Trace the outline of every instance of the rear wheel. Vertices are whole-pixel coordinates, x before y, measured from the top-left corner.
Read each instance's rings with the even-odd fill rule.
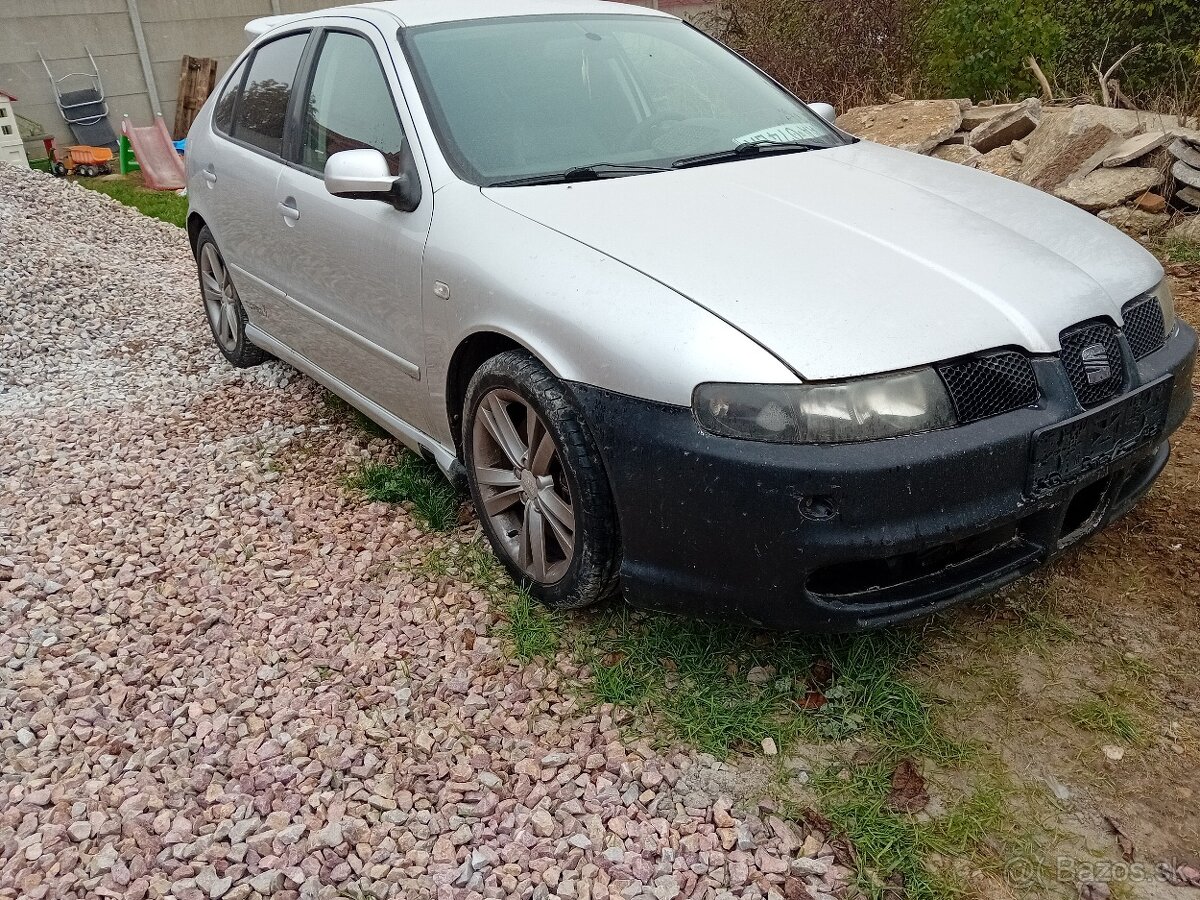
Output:
[[[580,608],[606,598],[615,588],[619,557],[619,542],[611,493],[600,459],[584,423],[561,383],[539,362],[524,351],[508,351],[485,362],[475,374],[468,389],[463,441],[472,498],[493,548],[514,579],[538,599],[556,609]]]
[[[268,358],[268,354],[248,340],[245,331],[247,317],[223,259],[208,228],[204,226],[197,237],[196,252],[200,285],[207,317],[211,331],[218,348],[228,361],[236,367],[245,368],[260,364]]]

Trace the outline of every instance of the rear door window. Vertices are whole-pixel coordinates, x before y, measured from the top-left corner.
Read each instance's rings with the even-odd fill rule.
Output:
[[[241,87],[241,83],[245,73],[245,61],[243,61],[228,80],[222,93],[216,102],[213,118],[214,126],[220,131],[226,134],[230,134],[232,130],[234,109]]]
[[[261,46],[255,52],[242,90],[236,104],[231,136],[276,156],[281,155],[289,98],[309,33],[305,32],[286,36]]]
[[[372,43],[361,35],[332,31],[325,34],[317,61],[305,107],[298,161],[303,167],[322,174],[328,157],[337,152],[353,149],[376,149],[387,159],[391,174],[400,175],[404,135],[391,89]]]

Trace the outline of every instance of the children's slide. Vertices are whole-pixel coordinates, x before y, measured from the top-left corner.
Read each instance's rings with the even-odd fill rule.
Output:
[[[157,190],[179,190],[186,186],[184,164],[177,152],[172,138],[161,115],[156,115],[153,126],[135,127],[127,115],[122,119],[122,132],[128,139],[141,170],[146,188]]]

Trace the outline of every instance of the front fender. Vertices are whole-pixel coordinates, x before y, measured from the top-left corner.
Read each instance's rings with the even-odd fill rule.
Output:
[[[432,409],[445,410],[447,371],[456,346],[470,335],[484,331],[502,334],[530,350],[560,379],[584,383],[637,398],[687,406],[695,385],[705,381],[798,383],[797,375],[757,343],[710,312],[648,276],[592,248],[490,201],[476,188],[459,182],[440,189],[423,263],[423,307],[426,332],[426,358]],[[450,289],[447,300],[436,295],[438,281]],[[452,447],[450,425],[439,437]]]

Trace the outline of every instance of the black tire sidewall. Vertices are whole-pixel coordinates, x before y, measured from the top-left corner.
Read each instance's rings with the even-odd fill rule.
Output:
[[[195,248],[195,257],[198,283],[200,290],[202,310],[215,346],[228,362],[239,368],[245,368],[257,365],[268,358],[266,352],[249,341],[246,334],[247,315],[239,297],[235,298],[237,314],[235,325],[236,346],[230,352],[221,344],[207,311],[201,267],[201,256],[205,244],[211,244],[228,272],[228,266],[208,227],[204,225],[198,233]]]
[[[614,510],[607,478],[586,425],[566,387],[532,355],[522,351],[509,351],[484,362],[470,382],[464,409],[462,440],[470,494],[483,528],[498,557],[515,581],[548,607],[563,610],[581,608],[600,601],[614,593],[619,554]],[[484,510],[474,475],[473,431],[480,401],[488,392],[499,387],[517,394],[534,407],[554,439],[567,481],[575,514],[575,554],[565,574],[556,582],[547,585],[529,579],[510,558]]]

